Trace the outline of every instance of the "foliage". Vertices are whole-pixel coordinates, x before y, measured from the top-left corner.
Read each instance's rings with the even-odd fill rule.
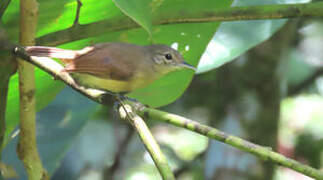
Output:
[[[209,0],[205,1],[187,0],[138,0],[134,1],[116,0],[97,1],[93,0],[81,0],[82,4],[78,24],[74,24],[77,6],[77,1],[71,0],[52,1],[48,0],[39,0],[40,7],[37,34],[38,39],[57,32],[105,21],[120,21],[121,25],[124,20],[130,18],[141,26],[141,28],[131,29],[119,29],[112,32],[100,34],[91,33],[94,29],[89,29],[90,36],[83,35],[87,38],[77,39],[67,43],[57,45],[63,48],[78,49],[99,42],[114,42],[119,41],[144,45],[152,43],[166,44],[178,49],[189,63],[198,66],[198,72],[203,73],[218,67],[233,60],[244,52],[270,38],[287,20],[274,20],[243,22],[224,22],[194,23],[159,25],[153,25],[152,19],[168,12],[177,12],[209,10],[214,10],[229,7],[232,3],[236,6],[244,6],[255,5],[255,1],[237,1]],[[54,80],[47,74],[37,68],[36,73],[37,92],[36,90],[38,117],[38,146],[45,166],[51,174],[59,167],[60,162],[90,117],[97,112],[99,106],[87,101],[82,97],[67,89],[60,91],[65,87],[62,83]],[[155,107],[165,106],[175,101],[182,95],[189,85],[193,77],[192,73],[188,71],[180,71],[166,76],[147,87],[132,93],[130,95],[145,104]],[[6,120],[7,127],[6,134],[6,142],[10,141],[9,136],[18,125],[18,101],[19,97],[17,73],[10,79]],[[1,25],[7,32],[13,43],[18,41],[19,0],[12,0],[1,19]],[[280,0],[266,0],[256,4],[282,3]],[[9,153],[15,145],[15,139],[4,152]],[[186,154],[202,150],[191,145],[187,145],[194,149]],[[204,147],[205,140],[195,141]],[[12,157],[6,156],[4,160],[11,161]],[[298,0],[292,1],[288,0],[283,2],[301,2]],[[22,176],[23,172],[21,169],[17,171]],[[175,150],[184,153],[184,150]],[[185,157],[189,159],[193,157]]]

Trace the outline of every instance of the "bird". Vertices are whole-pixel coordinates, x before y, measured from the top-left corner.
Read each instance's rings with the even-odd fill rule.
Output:
[[[126,43],[112,42],[110,43],[101,43],[86,47],[80,50],[68,50],[54,47],[38,46],[30,46],[24,47],[27,55],[31,56],[57,58],[63,62],[64,66],[63,71],[71,74],[76,83],[87,88],[92,88],[115,93],[120,93],[125,94],[144,87],[150,84],[154,81],[173,71],[183,69],[189,69],[195,71],[195,67],[185,62],[181,54],[176,50],[168,46],[161,44],[155,44],[143,46],[134,44]]]

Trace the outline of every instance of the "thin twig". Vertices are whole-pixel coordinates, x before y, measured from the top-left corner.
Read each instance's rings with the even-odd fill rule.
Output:
[[[297,94],[301,92],[303,90],[311,85],[316,79],[322,75],[323,75],[323,69],[320,69],[316,71],[306,79],[297,85],[293,87],[291,87],[288,91],[288,96],[292,96]]]
[[[18,55],[18,56],[40,68],[51,75],[56,79],[62,80],[63,82],[82,94],[91,99],[101,104],[109,103],[106,100],[107,93],[99,90],[87,88],[85,88],[82,86],[78,85],[70,75],[69,73],[63,72],[64,67],[55,61],[49,58],[39,57],[31,57],[27,55],[22,47],[17,46],[14,50],[14,54]]]
[[[119,111],[120,117],[128,119],[128,120],[133,127],[137,132],[147,151],[148,151],[161,175],[164,180],[175,180],[174,174],[173,174],[168,162],[165,156],[162,152],[159,146],[150,131],[143,119],[134,112],[129,104],[127,104],[122,100],[120,101],[121,105]]]
[[[83,4],[82,4],[81,0],[77,0],[77,7],[75,19],[73,25],[74,26],[80,25],[79,24],[80,11]]]
[[[188,119],[175,114],[173,114],[146,107],[141,107],[137,113],[142,116],[148,117],[154,119],[163,121],[170,124],[190,130],[213,139],[223,142],[243,151],[248,152],[255,155],[264,160],[268,160],[283,166],[290,168],[303,174],[311,177],[317,179],[323,179],[323,172],[311,167],[300,163],[292,159],[286,157],[278,153],[274,152],[270,149],[250,142],[235,136],[227,134],[215,128],[210,127]]]
[[[271,19],[296,18],[307,17],[323,17],[323,2],[314,2],[316,3],[296,4],[287,4],[269,5],[255,6],[235,7],[219,8],[212,11],[208,10],[195,11],[179,9],[175,9],[171,11],[160,11],[156,14],[153,14],[152,23],[155,25],[178,24],[183,23],[199,23],[221,21],[233,21],[248,20]],[[73,26],[70,28],[47,34],[36,39],[36,44],[50,46],[54,46],[86,38],[97,36],[111,32],[139,28],[139,25],[129,18],[122,17],[118,16],[110,19],[87,24],[85,25]]]
[[[0,19],[1,19],[3,15],[11,1],[12,0],[2,0],[0,3]]]
[[[104,105],[108,104],[105,97],[111,94],[98,90],[92,89],[88,89],[78,85],[71,76],[67,73],[62,72],[63,68],[60,64],[48,58],[31,57],[26,54],[23,48],[19,47],[14,48],[14,53],[29,62],[33,64],[47,72],[56,78],[61,80],[65,83],[70,86],[77,91],[91,99],[99,103]],[[137,115],[131,111],[124,111],[127,113],[127,117],[134,127],[138,132],[148,151],[151,155],[157,167],[161,173],[161,175],[167,179],[174,179],[169,167],[166,159],[162,153],[158,145],[151,134],[148,128],[142,119]],[[126,106],[123,100],[119,99],[122,104],[122,107]]]
[[[265,147],[260,146],[235,136],[230,135],[211,127],[198,123],[177,115],[164,112],[154,109],[141,106],[141,108],[136,107],[136,111],[139,115],[166,122],[174,125],[180,127],[185,128],[192,131],[200,134],[217,140],[241,150],[255,155],[265,160],[269,160],[279,165],[284,166],[314,178],[319,179],[323,179],[323,172],[306,165],[300,163],[292,159],[288,158]],[[65,83],[89,98],[99,103],[103,104],[107,104],[102,96],[106,95],[104,92],[98,93],[94,93],[90,90],[78,87],[75,83],[70,83],[65,76],[69,75],[63,75],[59,73],[59,68],[53,68],[51,63],[47,64],[47,62],[42,63],[43,60],[39,58],[31,57],[27,56],[23,49],[19,48],[16,48],[16,53],[18,56],[35,65],[52,75],[55,75]],[[44,59],[45,60],[49,61],[49,57]]]

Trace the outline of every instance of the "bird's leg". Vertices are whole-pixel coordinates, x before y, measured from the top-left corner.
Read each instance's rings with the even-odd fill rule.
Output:
[[[121,103],[119,101],[115,101],[113,107],[114,111],[118,113],[119,107],[120,109]]]
[[[138,103],[139,101],[137,99],[126,96],[124,96],[126,100],[133,101],[131,102]]]
[[[120,93],[116,93],[116,97],[117,96],[121,99],[125,101],[130,101],[135,103],[139,102],[137,99],[129,97],[130,96],[126,96],[126,94],[129,92],[122,92]]]
[[[118,94],[117,96],[117,100],[118,102],[122,102],[123,103],[119,103],[119,107],[121,105],[125,105],[124,102],[129,101],[131,102],[131,106],[135,109],[140,111],[141,110],[142,110],[147,107],[150,107],[147,105],[145,105],[138,101],[137,99],[126,96],[124,95],[126,94]]]
[[[117,112],[118,114],[119,112],[120,117],[123,118],[132,118],[133,116],[133,114],[128,112],[125,102],[128,100],[126,96],[119,93],[117,95],[116,93],[116,97],[115,95],[117,101],[115,102],[114,107]],[[120,108],[123,108],[123,110],[125,113],[123,116],[120,110]]]
[[[113,107],[114,107],[114,108],[117,112],[120,107],[121,106],[123,105],[124,101],[126,101],[126,96],[124,94],[120,93],[117,93],[109,92],[107,93],[115,97],[116,100]]]
[[[119,113],[120,108],[124,108],[123,109],[125,112],[127,117],[132,117],[132,114],[129,114],[127,110],[126,109],[126,103],[127,101],[130,102],[131,107],[132,107],[137,110],[141,110],[146,107],[148,107],[148,106],[141,103],[137,100],[133,98],[131,98],[125,95],[127,93],[112,93],[116,99],[115,103],[114,104],[114,110]]]

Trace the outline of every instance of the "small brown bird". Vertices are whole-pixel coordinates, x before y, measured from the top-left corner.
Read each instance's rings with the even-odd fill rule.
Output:
[[[52,47],[36,46],[30,46],[25,48],[28,55],[35,56],[57,58],[63,61],[65,65],[64,71],[70,73],[77,83],[85,87],[93,88],[118,93],[127,93],[146,86],[164,75],[175,70],[186,68],[194,70],[196,69],[185,62],[179,52],[165,45],[154,45],[142,46],[124,43],[103,43],[83,48],[82,50],[66,50]]]

